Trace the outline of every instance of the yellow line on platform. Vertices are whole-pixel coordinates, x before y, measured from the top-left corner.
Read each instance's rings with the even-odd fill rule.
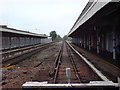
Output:
[[[15,67],[15,65],[13,65],[6,67],[2,67],[2,69],[9,69]]]

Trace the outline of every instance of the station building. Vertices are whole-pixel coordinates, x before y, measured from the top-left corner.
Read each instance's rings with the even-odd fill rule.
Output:
[[[114,61],[118,63],[120,62],[120,0],[117,0],[117,2],[114,2],[114,0],[90,0],[87,4],[78,18],[68,34],[69,35],[67,36],[72,38],[72,43],[73,43],[80,46],[81,47],[97,54],[98,55],[105,57],[109,59],[110,59],[110,61],[114,62]]]
[[[10,28],[5,25],[0,25],[0,30],[1,36],[0,34],[1,40],[1,46],[2,46],[0,50],[6,50],[16,48],[24,47],[28,46],[33,45],[44,43],[51,42],[51,41],[50,37],[48,40],[48,36],[44,34],[38,34],[27,31],[20,30],[12,28]]]

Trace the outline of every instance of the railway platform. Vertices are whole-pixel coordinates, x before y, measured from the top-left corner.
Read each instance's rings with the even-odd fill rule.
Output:
[[[90,52],[84,49],[72,44],[73,47],[75,47],[75,49],[79,51],[83,56],[87,58],[87,60],[88,60],[96,67],[103,73],[109,77],[109,78],[115,82],[117,82],[117,77],[120,77],[120,68],[111,63],[104,59],[98,56],[97,55]]]
[[[80,88],[84,90],[89,90],[93,89],[97,90],[101,89],[104,90],[108,89],[109,90],[117,90],[119,89],[119,85],[120,69],[117,67],[107,62],[101,58],[100,58],[95,55],[80,48],[72,44],[70,44],[68,42],[68,46],[70,45],[69,49],[68,48],[66,45],[63,45],[61,51],[58,52],[60,53],[55,61],[56,63],[52,66],[50,66],[55,68],[52,68],[52,70],[53,72],[51,81],[47,80],[49,81],[35,82],[27,82],[23,84],[23,89],[32,88],[36,89],[36,90],[40,88],[44,90],[44,89],[53,88],[53,89],[60,88],[58,89],[65,88]],[[71,68],[71,77],[69,82],[67,82],[67,72],[65,69],[67,68]],[[75,58],[75,53],[79,53],[78,55],[80,55],[82,59],[83,61],[79,61],[82,60],[77,58],[81,58],[79,57]],[[70,50],[70,49],[71,46],[71,49],[75,49],[76,50],[72,52],[72,50]],[[83,63],[87,63],[88,66],[87,66]],[[72,61],[71,59],[72,56]],[[90,69],[92,70],[89,70]]]

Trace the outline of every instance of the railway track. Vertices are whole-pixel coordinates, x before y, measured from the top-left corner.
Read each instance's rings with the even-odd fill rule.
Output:
[[[45,44],[41,45],[43,44],[28,47],[16,49],[14,50],[7,51],[0,53],[2,56],[2,66],[6,68],[9,67],[7,68],[11,67],[10,68],[15,65],[27,58],[31,57],[32,55],[40,51],[41,50],[45,49],[53,44],[54,43],[46,43],[48,44]]]
[[[99,81],[101,80],[95,72],[89,68],[89,66],[81,59],[83,58],[78,57],[78,55],[74,52],[73,51],[69,46],[68,44],[64,42],[61,47],[61,51],[60,49],[58,56],[55,61],[54,68],[52,71],[51,75],[55,76],[53,78],[53,82],[51,82],[55,84],[58,83],[87,83],[91,81]]]
[[[69,43],[63,42],[60,49],[58,54],[55,60],[51,70],[50,69],[49,76],[51,77],[48,81],[38,82],[27,82],[22,85],[23,88],[43,88],[41,89],[48,88],[88,88],[88,90],[92,88],[92,89],[95,88],[95,90],[101,88],[107,88],[111,90],[118,89],[120,83],[114,83],[111,81],[105,76],[96,68],[84,57],[72,47]],[[119,80],[117,81],[119,82]],[[111,89],[112,88],[114,89]]]

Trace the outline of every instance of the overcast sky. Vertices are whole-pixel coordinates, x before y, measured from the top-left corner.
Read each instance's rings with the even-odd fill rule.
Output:
[[[62,37],[68,33],[78,17],[89,0],[0,0],[0,24],[4,25],[2,24],[8,25],[8,27],[14,28],[22,30],[24,30],[36,33],[45,34],[49,35],[50,32],[54,30]]]

